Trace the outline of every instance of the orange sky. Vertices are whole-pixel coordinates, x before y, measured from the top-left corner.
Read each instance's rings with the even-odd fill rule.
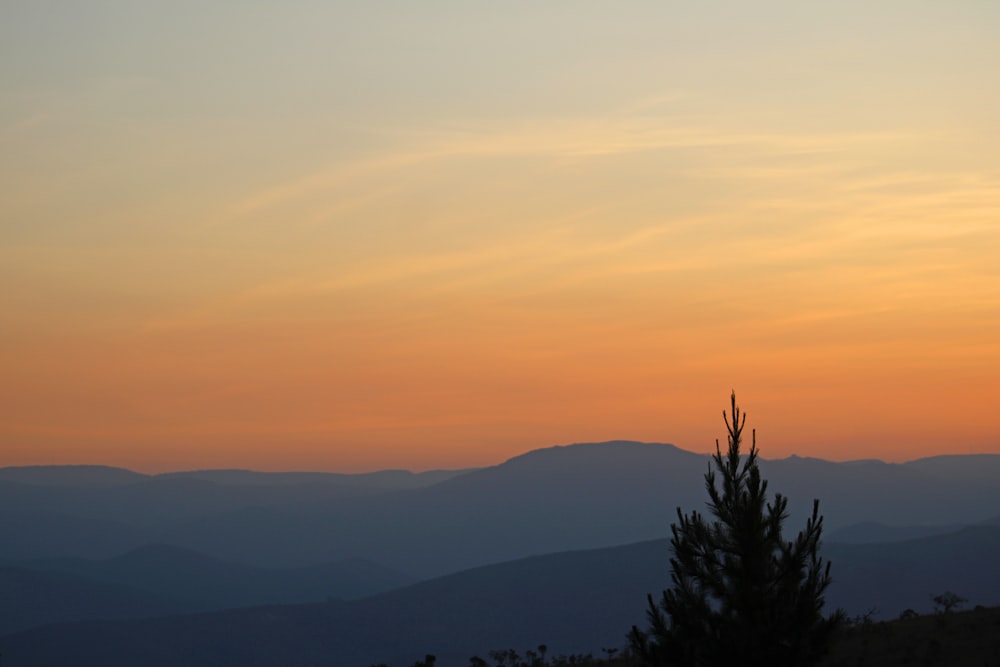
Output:
[[[479,3],[262,3],[236,6],[100,0],[57,12],[30,1],[3,3],[0,22],[0,465],[101,462],[146,471],[216,467],[343,470],[484,466],[536,447],[618,438],[660,441],[703,452],[725,433],[720,416],[732,387],[757,430],[762,454],[902,460],[943,453],[1000,452],[995,422],[1000,372],[1000,90],[993,83],[1000,60],[1000,6],[991,2],[847,2],[823,9],[792,2],[710,3],[681,8],[663,2]]]

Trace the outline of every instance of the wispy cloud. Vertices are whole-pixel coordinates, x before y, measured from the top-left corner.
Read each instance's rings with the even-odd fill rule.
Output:
[[[265,189],[232,203],[221,218],[230,221],[326,190],[336,191],[358,182],[401,171],[433,168],[435,164],[457,160],[487,160],[511,157],[525,157],[546,160],[553,166],[586,160],[670,150],[714,149],[728,148],[758,157],[793,156],[842,153],[858,146],[880,145],[907,139],[908,135],[898,133],[840,132],[825,134],[785,134],[752,132],[702,125],[691,125],[668,115],[649,115],[605,118],[556,118],[496,122],[452,123],[457,129],[389,130],[391,148],[384,152],[333,164],[323,169]],[[784,167],[788,171],[824,168],[813,165]],[[759,166],[746,171],[759,176],[764,173]],[[715,166],[720,172],[731,167]]]

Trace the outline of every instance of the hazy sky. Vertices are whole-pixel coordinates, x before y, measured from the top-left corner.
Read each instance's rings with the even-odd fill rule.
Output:
[[[705,452],[725,433],[720,414],[734,388],[765,455],[902,460],[943,453],[1000,452],[1000,4],[996,0],[788,2],[552,1],[367,1],[4,0],[0,19],[0,464],[107,463],[146,471],[211,467],[344,470],[486,465],[536,447],[617,438],[662,441]]]

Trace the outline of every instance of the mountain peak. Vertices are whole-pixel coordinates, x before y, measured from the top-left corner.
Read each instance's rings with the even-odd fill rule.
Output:
[[[598,458],[606,456],[639,456],[677,453],[682,455],[703,456],[679,448],[672,444],[654,443],[626,440],[613,440],[598,442],[581,442],[535,449],[513,457],[499,465],[506,465],[522,461],[537,461],[541,459],[554,459],[559,458],[565,460]]]

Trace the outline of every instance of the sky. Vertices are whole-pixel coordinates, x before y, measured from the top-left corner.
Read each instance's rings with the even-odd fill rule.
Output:
[[[707,453],[725,433],[721,415],[734,389],[764,457],[907,460],[938,454],[999,453],[1000,342],[1000,3],[990,0],[680,2],[667,0],[362,1],[4,0],[0,19],[0,465],[100,463],[150,472],[202,468],[358,471],[386,468],[431,469],[490,465],[537,447],[614,439],[657,441]]]

